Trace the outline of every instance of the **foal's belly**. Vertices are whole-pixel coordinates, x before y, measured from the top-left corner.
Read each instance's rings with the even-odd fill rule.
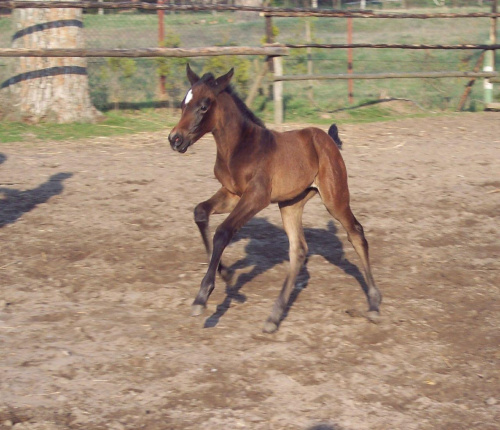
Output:
[[[296,197],[313,184],[318,173],[318,158],[311,145],[307,142],[300,146],[286,145],[285,141],[285,147],[279,148],[273,161],[272,166],[272,187],[271,202],[278,202],[292,199]]]
[[[275,203],[292,200],[298,196],[307,189],[315,187],[312,185],[314,178],[309,181],[302,182],[296,183],[294,187],[278,188],[273,188],[271,195],[271,202]]]
[[[317,170],[312,168],[304,168],[304,166],[295,165],[291,170],[289,169],[281,169],[273,175],[272,184],[271,201],[275,203],[290,200],[296,197],[304,191],[312,186],[317,174]]]

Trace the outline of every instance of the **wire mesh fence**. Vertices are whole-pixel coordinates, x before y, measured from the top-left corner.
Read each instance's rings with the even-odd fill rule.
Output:
[[[265,19],[256,12],[213,11],[165,12],[162,22],[157,11],[134,9],[85,9],[83,16],[85,47],[90,48],[123,48],[231,46],[261,46],[266,40]],[[155,59],[108,58],[92,58],[87,61],[92,100],[99,109],[131,105],[142,106],[152,105],[160,101],[173,106],[179,103],[186,89],[184,68],[187,59],[165,58]],[[486,43],[489,36],[489,18],[459,19],[396,20],[384,19],[354,19],[353,43],[426,43],[433,44]],[[448,51],[428,50],[410,51],[398,49],[355,49],[353,56],[353,68],[356,73],[405,71],[472,70],[481,53],[480,51]],[[420,108],[437,110],[455,108],[468,80],[447,78],[370,81],[356,81],[354,85],[354,99],[357,104],[387,98],[411,99]],[[346,82],[285,82],[285,111],[289,116],[326,115],[349,104]],[[345,18],[272,18],[273,41],[281,43],[346,43],[347,26]],[[428,0],[341,1],[330,0],[317,2],[320,8],[370,8],[399,11],[413,10],[433,12],[451,11],[454,6],[458,12],[490,12],[490,1]],[[317,74],[347,73],[347,49],[292,49],[290,56],[284,58],[284,70],[286,74],[300,74],[311,70]],[[188,60],[198,72],[211,71],[215,74],[225,72],[232,66],[236,69],[235,83],[242,97],[247,95],[255,79],[263,70],[265,58],[259,57],[222,57],[194,58]],[[0,47],[11,47],[16,11],[3,10],[0,20]],[[273,109],[270,100],[270,79],[264,78],[252,107],[263,112]],[[0,58],[0,83],[12,74],[16,59]],[[311,7],[311,1],[271,1],[271,6],[288,7]],[[482,97],[480,85],[475,85],[471,97],[470,109],[480,106]],[[223,3],[206,1],[198,3]]]

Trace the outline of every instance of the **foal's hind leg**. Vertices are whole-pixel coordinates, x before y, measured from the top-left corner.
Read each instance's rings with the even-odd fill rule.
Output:
[[[209,260],[210,260],[212,252],[212,243],[209,236],[210,235],[209,226],[209,217],[213,214],[219,214],[231,212],[239,200],[239,197],[231,193],[226,188],[222,188],[209,199],[197,205],[194,211],[194,218],[200,232]],[[221,261],[218,267],[218,271],[224,281],[227,282],[231,281],[232,273]]]
[[[369,308],[368,318],[375,322],[379,313],[379,308],[382,298],[381,294],[376,285],[372,273],[369,258],[368,242],[365,237],[363,228],[352,213],[349,204],[349,193],[347,187],[347,181],[342,181],[343,176],[337,176],[333,182],[328,182],[327,178],[323,178],[323,183],[320,182],[320,195],[329,213],[340,222],[347,232],[349,240],[360,258],[365,276],[367,287],[363,287],[368,302]]]
[[[290,265],[289,272],[279,296],[274,305],[272,311],[263,328],[263,332],[270,333],[276,331],[282,318],[287,306],[296,281],[297,276],[306,259],[308,249],[303,230],[302,221],[302,217],[303,209],[308,200],[318,193],[316,190],[308,190],[292,201],[279,204],[284,228],[287,234],[289,241],[289,251]]]
[[[339,220],[347,232],[349,240],[360,258],[365,276],[367,288],[363,287],[368,302],[369,308],[368,318],[374,322],[378,319],[379,308],[382,298],[381,294],[376,285],[372,273],[369,258],[369,251],[368,243],[365,237],[363,227],[357,220],[353,214],[348,204],[337,207],[327,204],[327,208],[332,216]]]

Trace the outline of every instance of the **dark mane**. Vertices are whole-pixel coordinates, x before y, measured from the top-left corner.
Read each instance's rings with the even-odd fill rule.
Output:
[[[264,122],[253,113],[240,98],[237,93],[230,84],[225,90],[233,99],[236,105],[244,117],[244,118],[257,125],[263,128],[266,128]],[[205,73],[200,80],[200,81],[209,85],[213,85],[215,82],[215,76],[211,73]]]
[[[246,119],[263,128],[266,128],[264,122],[253,113],[240,98],[231,85],[226,88],[225,92],[231,95],[235,103],[240,111]]]
[[[225,92],[231,95],[238,108],[245,118],[263,128],[266,128],[266,126],[262,120],[250,110],[243,100],[241,100],[238,94],[230,84],[226,89]]]

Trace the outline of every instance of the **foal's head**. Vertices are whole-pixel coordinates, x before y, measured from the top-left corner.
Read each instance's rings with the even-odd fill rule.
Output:
[[[192,71],[188,63],[187,68],[187,77],[191,84],[191,88],[187,93],[181,105],[182,112],[181,117],[178,123],[172,130],[168,138],[170,142],[172,149],[182,153],[186,152],[189,146],[193,144],[205,134],[211,131],[215,125],[215,114],[216,100],[217,96],[227,88],[234,73],[234,69],[232,69],[226,74],[216,79],[211,73],[204,74],[201,78]]]

